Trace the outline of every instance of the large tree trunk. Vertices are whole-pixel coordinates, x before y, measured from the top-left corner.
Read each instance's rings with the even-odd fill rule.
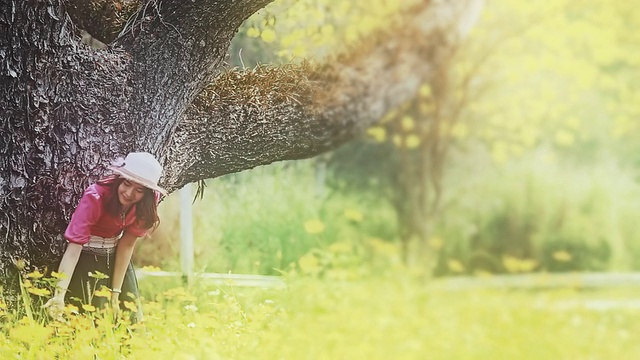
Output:
[[[80,196],[88,183],[104,175],[109,161],[133,150],[155,153],[167,170],[162,185],[172,191],[185,184],[286,159],[307,158],[333,148],[355,136],[391,108],[411,97],[421,82],[430,80],[477,15],[472,5],[482,0],[449,1],[427,1],[408,10],[404,24],[384,30],[353,52],[320,64],[287,65],[281,68],[260,68],[242,72],[222,68],[229,44],[242,21],[273,0],[154,0],[91,1],[102,5],[88,9],[85,0],[0,0],[0,152],[0,278],[6,279],[12,268],[12,260],[23,258],[36,265],[52,265],[60,255],[63,242],[61,235]],[[79,23],[109,45],[105,50],[96,50],[80,42]],[[122,11],[136,8],[136,12],[125,23]],[[94,21],[103,15],[105,23]]]

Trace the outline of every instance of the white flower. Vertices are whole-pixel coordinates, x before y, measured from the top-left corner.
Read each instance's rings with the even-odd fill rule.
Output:
[[[196,327],[195,323],[191,322],[187,324],[187,327],[190,328],[194,328]]]
[[[185,310],[195,312],[197,312],[198,308],[196,305],[190,304],[185,306]]]

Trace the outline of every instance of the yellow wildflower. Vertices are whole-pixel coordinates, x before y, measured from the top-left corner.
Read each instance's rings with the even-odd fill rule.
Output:
[[[447,263],[448,267],[452,272],[456,273],[460,273],[464,272],[464,265],[459,261],[454,259],[450,259]]]
[[[412,149],[418,148],[421,142],[420,138],[416,135],[415,134],[411,134],[407,136],[405,140],[406,146],[407,148]]]
[[[65,273],[61,273],[54,271],[52,271],[51,276],[54,278],[59,279],[63,279],[67,278],[67,275]]]
[[[250,27],[252,28],[247,29],[247,36],[252,38],[256,38],[260,36],[260,31],[259,29],[255,27]]]
[[[110,289],[105,286],[102,286],[99,290],[95,291],[94,296],[106,298],[110,298],[111,294],[111,293]]]
[[[315,219],[314,220],[310,220],[305,222],[304,227],[305,227],[305,231],[309,233],[310,234],[317,234],[321,233],[325,230],[326,226],[325,225],[322,221]]]
[[[368,135],[375,139],[375,141],[381,143],[385,141],[386,137],[386,131],[383,127],[375,126],[368,129],[367,132]]]
[[[28,290],[29,293],[39,296],[47,296],[51,294],[51,293],[48,289],[42,288],[30,287]]]
[[[298,260],[298,263],[302,272],[307,274],[312,273],[318,272],[321,269],[319,265],[319,259],[315,256],[312,254],[307,254],[303,256]]]
[[[401,120],[401,126],[403,130],[408,132],[409,131],[413,130],[415,127],[415,123],[414,118],[408,115],[405,115]]]
[[[344,216],[349,220],[355,222],[361,222],[363,219],[363,215],[360,211],[353,209],[346,209],[344,212]]]
[[[270,28],[267,28],[263,30],[260,36],[265,43],[271,43],[275,41],[277,37],[275,32],[274,30]]]
[[[572,255],[566,251],[562,250],[563,251],[558,251],[554,252],[552,256],[553,256],[554,260],[558,261],[559,262],[568,262],[572,260]]]
[[[27,274],[26,277],[33,279],[39,279],[43,277],[45,275],[41,273],[36,268],[36,270],[32,272]]]
[[[128,301],[124,301],[123,303],[124,307],[133,312],[135,312],[137,311],[137,307],[135,303],[133,302]]]
[[[437,250],[442,248],[444,244],[444,242],[442,239],[442,238],[434,236],[435,237],[430,238],[428,244],[429,242],[430,247]]]
[[[64,309],[65,313],[70,314],[78,314],[79,312],[79,308],[76,306],[72,304],[67,304]]]

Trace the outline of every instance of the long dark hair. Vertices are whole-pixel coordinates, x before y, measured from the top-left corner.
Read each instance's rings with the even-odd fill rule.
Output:
[[[157,227],[159,223],[159,218],[157,212],[157,205],[154,191],[145,187],[143,198],[135,204],[136,209],[135,212],[137,224],[144,229],[151,229]],[[118,196],[118,188],[122,182],[126,180],[126,179],[117,175],[113,175],[97,181],[98,185],[107,187],[111,189],[110,196],[104,203],[105,210],[113,217],[121,217],[121,206]]]

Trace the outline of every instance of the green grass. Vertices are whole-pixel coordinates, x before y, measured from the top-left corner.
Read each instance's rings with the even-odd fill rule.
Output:
[[[197,272],[246,273],[277,275],[279,270],[286,270],[301,257],[313,249],[322,249],[337,241],[364,242],[373,236],[391,241],[395,236],[395,213],[380,200],[362,198],[356,194],[332,193],[330,189],[317,185],[314,162],[310,161],[280,163],[254,169],[243,174],[234,174],[208,182],[202,201],[197,199],[192,208],[194,240],[195,268]],[[179,270],[180,229],[179,224],[179,194],[175,193],[162,202],[159,208],[161,222],[158,230],[147,239],[140,241],[137,247],[134,262],[138,266],[151,265],[167,270]],[[323,231],[311,234],[305,226],[310,220],[324,224]],[[364,214],[362,220],[352,220],[345,212]]]
[[[179,279],[149,278],[141,280],[146,318],[145,327],[130,333],[124,325],[117,326],[99,315],[71,317],[67,324],[15,318],[8,310],[3,310],[0,332],[0,358],[45,359],[57,358],[144,359],[443,359],[632,359],[640,352],[640,345],[635,336],[640,330],[640,310],[632,308],[594,310],[580,304],[593,299],[637,299],[638,289],[580,291],[575,289],[547,291],[448,291],[435,288],[402,272],[396,272],[385,277],[362,277],[358,280],[342,281],[290,275],[285,289],[268,289],[221,287],[198,281],[188,288],[179,287]]]

